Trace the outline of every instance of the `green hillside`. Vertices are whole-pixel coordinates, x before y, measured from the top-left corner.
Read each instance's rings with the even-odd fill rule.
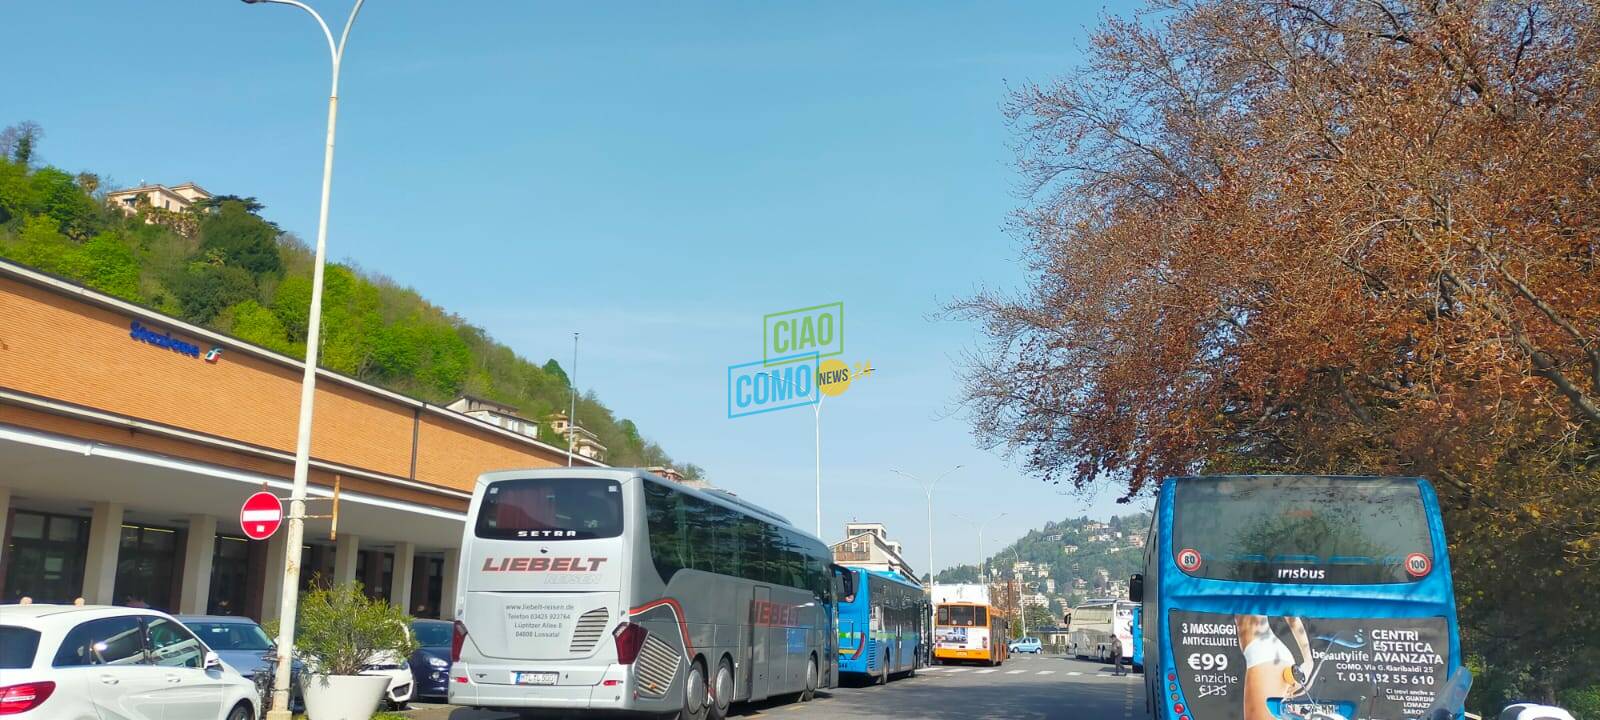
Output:
[[[1130,575],[1139,571],[1143,564],[1143,549],[1138,543],[1142,541],[1151,520],[1147,512],[1097,522],[1081,516],[1048,523],[1041,529],[1031,530],[1015,542],[990,556],[986,561],[990,569],[991,580],[1009,581],[1013,576],[1013,566],[1019,562],[1030,563],[1040,570],[1024,574],[1024,583],[1029,591],[1043,594],[1051,600],[1051,612],[1058,620],[1062,611],[1091,598],[1121,596]],[[969,564],[943,570],[936,578],[936,582],[977,582],[979,569]],[[1054,591],[1050,590],[1046,580],[1054,580]]]
[[[106,205],[99,177],[31,165],[40,131],[16,125],[5,132],[5,156],[0,158],[0,256],[294,357],[304,357],[314,256],[305,244],[261,215],[264,206],[249,197],[223,196],[199,211],[178,213],[143,205],[131,217]],[[322,367],[439,405],[465,392],[507,404],[534,420],[568,407],[568,376],[554,359],[539,365],[525,359],[461,317],[432,304],[415,291],[349,265],[330,263],[326,269],[322,317]],[[623,466],[676,465],[660,446],[645,439],[633,421],[620,419],[591,393],[578,401],[577,423],[594,432],[608,449],[607,462]],[[561,447],[566,442],[540,424],[541,439]],[[700,477],[699,467],[678,465],[690,478]]]

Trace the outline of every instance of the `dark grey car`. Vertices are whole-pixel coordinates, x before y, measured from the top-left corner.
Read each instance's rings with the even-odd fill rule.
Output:
[[[256,622],[247,617],[229,616],[189,616],[175,616],[229,665],[246,678],[257,679],[259,685],[271,672],[269,657],[273,656],[274,642]],[[304,711],[298,680],[302,664],[297,660],[293,664],[294,682],[291,687],[290,710],[297,713]],[[263,698],[263,704],[270,702],[270,698]]]

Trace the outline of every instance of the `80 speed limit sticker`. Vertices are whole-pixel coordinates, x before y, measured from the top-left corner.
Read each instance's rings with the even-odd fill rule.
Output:
[[[1186,548],[1179,551],[1176,556],[1176,562],[1179,568],[1187,572],[1193,572],[1199,569],[1202,564],[1202,558],[1200,554],[1197,550],[1190,548]]]

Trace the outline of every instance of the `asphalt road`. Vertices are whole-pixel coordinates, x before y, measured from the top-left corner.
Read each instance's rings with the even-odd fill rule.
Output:
[[[811,703],[760,703],[733,707],[732,718],[786,720],[850,718],[887,718],[907,720],[966,720],[970,719],[1023,720],[1071,719],[1076,720],[1135,720],[1143,715],[1143,699],[1139,676],[1112,677],[1110,666],[1050,656],[1015,656],[996,669],[977,666],[942,666],[920,670],[916,677],[896,680],[885,686],[849,686],[821,691]],[[420,706],[406,714],[418,720],[494,720],[508,716],[450,708]]]

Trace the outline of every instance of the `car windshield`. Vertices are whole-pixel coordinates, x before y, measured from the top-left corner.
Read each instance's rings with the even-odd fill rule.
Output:
[[[186,622],[185,625],[199,636],[207,646],[214,650],[225,651],[265,651],[271,648],[271,641],[262,629],[253,623],[235,622]]]
[[[440,622],[413,623],[413,631],[419,645],[423,647],[447,647],[452,644],[453,628],[451,624]]]

